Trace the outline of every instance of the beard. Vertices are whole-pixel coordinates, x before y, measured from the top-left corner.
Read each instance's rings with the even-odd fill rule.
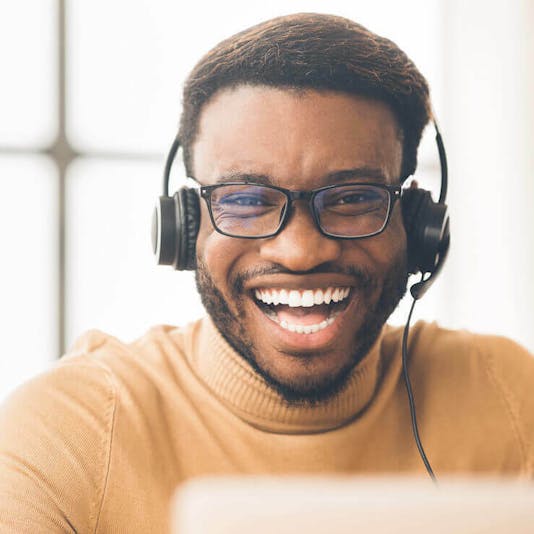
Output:
[[[325,401],[342,391],[346,385],[354,369],[369,351],[376,341],[386,321],[406,292],[408,278],[406,254],[402,254],[384,275],[378,299],[373,306],[368,309],[361,325],[354,333],[353,351],[348,363],[331,376],[319,377],[310,376],[303,381],[283,381],[273,376],[265,366],[259,365],[258,351],[246,329],[246,313],[243,303],[245,299],[244,285],[246,281],[260,275],[288,273],[288,269],[275,265],[241,273],[229,281],[231,298],[237,309],[233,313],[228,305],[228,301],[216,286],[205,263],[198,257],[195,277],[196,285],[203,304],[217,329],[230,346],[254,368],[256,372],[290,404],[301,404],[314,405]],[[356,279],[360,288],[369,296],[380,286],[379,280],[369,272],[355,267],[343,267],[333,264],[325,264],[305,273],[344,273]],[[300,354],[292,354],[288,356],[299,358]]]

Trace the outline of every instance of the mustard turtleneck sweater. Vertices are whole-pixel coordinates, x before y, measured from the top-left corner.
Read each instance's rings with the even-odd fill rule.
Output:
[[[426,475],[412,436],[407,398],[401,375],[401,328],[386,327],[370,352],[355,369],[346,388],[327,402],[314,406],[289,406],[230,348],[207,318],[184,328],[156,327],[135,343],[125,344],[100,332],[90,332],[78,341],[72,353],[50,371],[19,388],[0,409],[0,532],[7,533],[66,532],[89,533],[128,533],[167,532],[169,498],[179,483],[194,476],[209,474],[337,474],[410,473]],[[532,477],[534,469],[534,359],[523,349],[507,339],[444,330],[435,325],[417,323],[410,332],[409,365],[418,412],[419,430],[429,459],[438,477],[448,474],[497,474]]]

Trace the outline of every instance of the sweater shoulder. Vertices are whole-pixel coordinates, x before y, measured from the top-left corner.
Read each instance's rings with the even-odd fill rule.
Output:
[[[438,413],[444,421],[449,417],[463,423],[464,440],[475,428],[480,433],[492,436],[492,442],[507,443],[509,458],[515,457],[523,473],[534,477],[534,397],[531,392],[534,387],[534,357],[521,345],[503,336],[478,334],[463,330],[448,330],[435,324],[417,323],[411,343],[409,358],[410,374],[428,406],[432,406],[431,413]]]
[[[140,387],[164,380],[173,380],[180,375],[180,367],[187,366],[187,359],[186,354],[191,351],[192,339],[198,329],[198,323],[193,323],[184,327],[175,327],[168,325],[161,325],[150,328],[144,335],[131,342],[124,342],[113,336],[97,330],[88,331],[76,341],[67,355],[61,359],[60,365],[90,365],[104,369],[120,394],[122,386],[133,387]]]
[[[133,343],[125,343],[110,335],[94,330],[82,335],[67,354],[48,371],[22,385],[9,396],[0,408],[0,532],[96,531],[110,474],[110,467],[119,424],[123,427],[143,418],[139,411],[152,409],[161,400],[159,390],[160,383],[175,385],[175,377],[181,374],[175,367],[182,365],[191,328],[180,329],[163,326],[153,328]]]
[[[94,531],[104,493],[112,438],[116,397],[113,379],[108,370],[80,355],[58,365],[49,371],[31,380],[14,391],[0,408],[0,518],[0,530],[10,532],[71,531],[73,525],[76,531]]]
[[[427,380],[448,380],[459,386],[463,383],[471,383],[475,380],[489,382],[496,390],[513,389],[516,395],[532,397],[530,391],[534,384],[534,356],[518,343],[504,336],[473,333],[466,330],[453,330],[441,327],[434,323],[418,322],[410,334],[409,351],[410,370],[416,375],[424,375]]]
[[[499,336],[480,336],[475,336],[476,340],[475,357],[481,358],[484,364],[488,381],[492,385],[509,422],[510,433],[514,437],[524,468],[524,473],[530,477],[534,477],[534,397],[532,393],[534,386],[534,356],[523,347],[510,339]]]
[[[530,384],[534,377],[534,356],[518,343],[504,336],[473,333],[466,330],[454,330],[441,327],[436,323],[427,323],[420,321],[415,325],[414,330],[410,335],[409,349],[414,361],[414,366],[422,368],[426,370],[427,366],[445,366],[450,371],[459,370],[467,377],[481,373],[487,374],[489,367],[506,381],[511,380],[515,382]]]

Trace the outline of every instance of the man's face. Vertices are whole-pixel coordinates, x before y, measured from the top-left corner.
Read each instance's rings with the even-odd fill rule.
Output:
[[[201,201],[201,225],[197,243],[197,284],[204,304],[224,338],[290,401],[315,401],[326,398],[340,389],[354,367],[374,343],[382,326],[406,290],[406,238],[398,202],[386,230],[377,236],[354,240],[329,238],[319,233],[306,201],[296,201],[289,222],[277,236],[260,239],[242,239],[224,236],[214,231],[205,203]],[[334,92],[298,92],[261,86],[241,86],[218,93],[203,109],[194,146],[194,176],[205,186],[230,179],[268,182],[292,190],[308,190],[336,183],[362,182],[398,183],[401,164],[402,146],[396,121],[388,107],[381,102]],[[284,292],[298,291],[299,296],[313,292],[314,302],[328,291],[338,291],[341,301],[308,306],[271,305],[258,301],[280,298]]]

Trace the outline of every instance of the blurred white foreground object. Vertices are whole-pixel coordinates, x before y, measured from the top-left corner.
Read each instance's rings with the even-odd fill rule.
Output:
[[[359,532],[378,534],[404,533],[419,534],[513,533],[518,534],[534,532],[534,484],[488,480],[445,480],[435,486],[430,480],[394,478],[268,478],[250,477],[246,478],[207,478],[194,480],[184,485],[177,493],[172,508],[174,534],[288,534],[292,533],[319,534],[352,534]]]

